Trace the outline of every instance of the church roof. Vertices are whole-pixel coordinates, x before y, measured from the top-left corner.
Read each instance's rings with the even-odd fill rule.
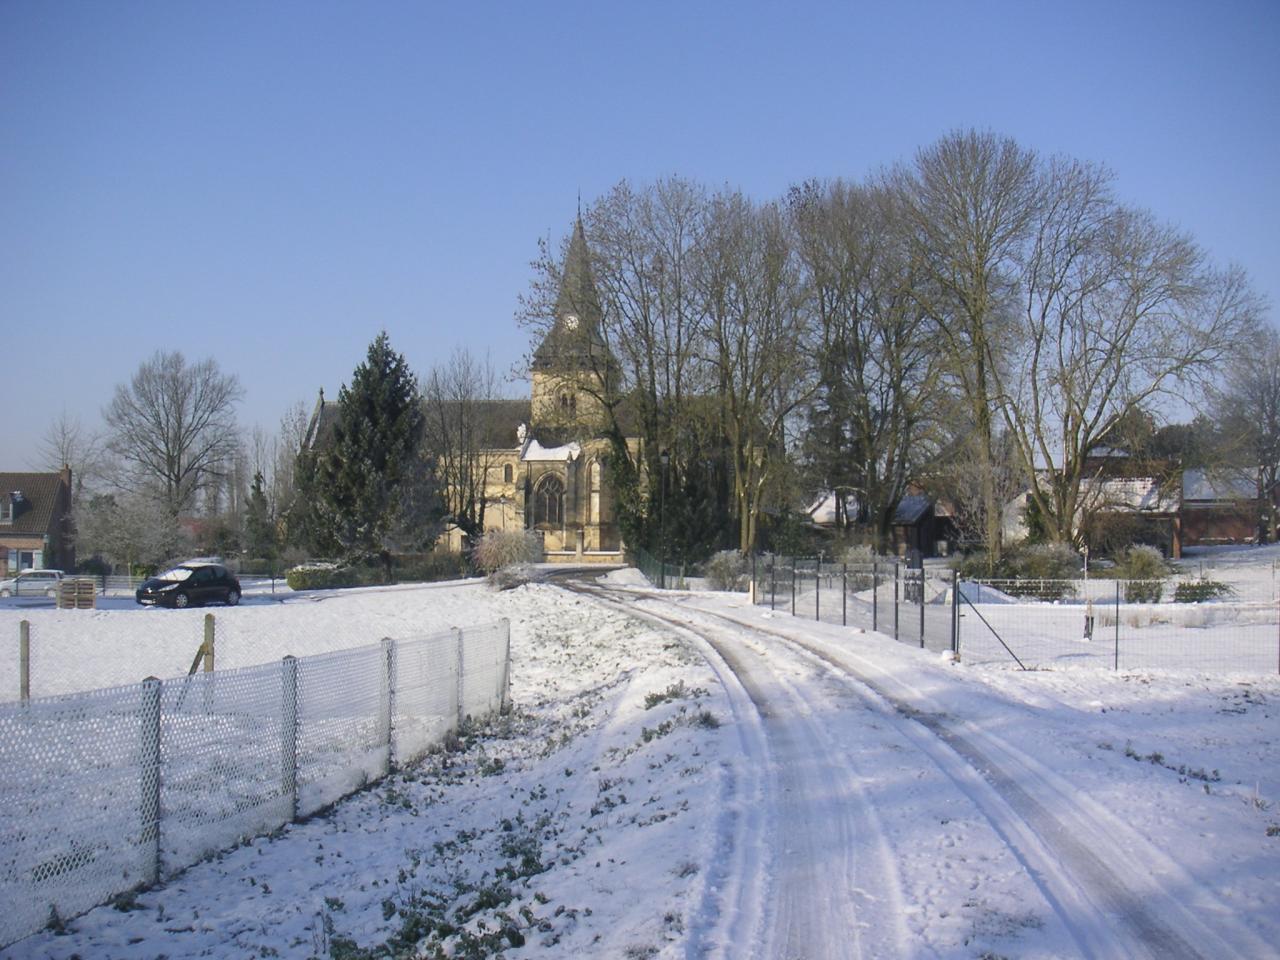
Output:
[[[537,369],[582,367],[609,361],[609,352],[600,330],[603,319],[603,311],[590,266],[590,258],[581,217],[576,220],[563,267],[553,325],[534,352],[533,365]]]
[[[517,433],[520,424],[529,422],[531,415],[531,401],[527,399],[498,399],[473,402],[474,420],[478,434],[477,441],[480,449],[497,449],[516,448],[521,445]],[[334,432],[341,419],[341,408],[337,401],[327,401],[322,398],[317,405],[307,432],[304,448],[310,450],[326,448],[332,444]]]

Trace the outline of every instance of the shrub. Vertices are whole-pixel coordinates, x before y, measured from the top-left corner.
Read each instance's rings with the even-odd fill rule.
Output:
[[[536,570],[531,564],[523,563],[517,563],[502,567],[488,575],[488,581],[492,586],[501,591],[514,588],[538,579]]]
[[[1235,592],[1227,583],[1203,579],[1192,581],[1185,581],[1177,584],[1173,598],[1175,602],[1184,603],[1197,603],[1231,595]]]
[[[472,561],[478,569],[487,574],[489,583],[499,590],[512,589],[536,578],[533,562],[538,558],[540,551],[540,541],[533,531],[495,531],[487,532],[472,550]]]
[[[1025,546],[1013,551],[1010,558],[1018,577],[1029,579],[1048,579],[1065,580],[1075,578],[1082,566],[1080,557],[1070,545],[1060,543],[1045,543]]]
[[[737,550],[726,550],[715,553],[705,565],[705,575],[711,586],[716,590],[740,592],[746,589],[747,568],[745,559]]]
[[[297,565],[288,571],[285,578],[291,589],[331,589],[384,584],[388,582],[385,567],[375,559],[364,563],[342,564],[320,561]],[[466,575],[466,560],[461,554],[442,553],[393,557],[390,583],[429,582],[445,579],[454,579]]]
[[[1158,603],[1162,598],[1165,580],[1170,576],[1171,571],[1159,549],[1146,545],[1132,545],[1122,553],[1116,564],[1108,573],[1111,577],[1128,581],[1125,588],[1125,598],[1128,603]]]
[[[289,570],[286,575],[286,581],[292,590],[312,589],[328,589],[369,585],[383,583],[382,570],[351,566],[340,567],[336,564],[317,563],[297,566]]]
[[[1004,554],[992,570],[986,553],[977,553],[965,556],[956,566],[962,579],[1001,579],[1027,581],[1025,589],[1014,592],[1052,601],[1075,595],[1075,587],[1069,582],[1076,578],[1082,566],[1081,558],[1069,545],[1060,543],[1024,545],[1014,548]]]

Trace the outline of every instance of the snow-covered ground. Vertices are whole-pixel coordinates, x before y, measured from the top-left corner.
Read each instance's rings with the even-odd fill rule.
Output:
[[[544,582],[497,594],[478,584],[377,589],[217,609],[219,668],[509,617],[512,625],[512,714],[469,732],[457,746],[352,797],[331,812],[193,867],[170,884],[98,910],[0,951],[1,958],[488,956],[690,957],[859,956],[868,957],[1277,956],[1280,923],[1280,677],[1071,670],[1015,671],[1004,665],[957,665],[881,636],[748,606],[744,597],[698,593],[655,597],[631,571],[620,571],[596,597]],[[95,611],[0,610],[0,631],[7,636],[25,616],[34,639],[60,637],[98,677],[126,659],[116,682],[185,671],[200,639],[201,612],[128,609]],[[1268,585],[1273,557],[1254,547],[1252,564],[1225,552],[1209,577]]]

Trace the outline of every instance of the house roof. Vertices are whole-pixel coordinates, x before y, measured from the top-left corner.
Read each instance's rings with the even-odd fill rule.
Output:
[[[920,494],[904,496],[895,511],[892,523],[898,525],[912,525],[920,522],[934,501],[930,497]]]
[[[16,492],[20,492],[29,506],[19,512],[12,522],[0,524],[0,535],[42,536],[51,532],[56,519],[54,515],[59,499],[59,489],[63,484],[63,475],[59,473],[24,473],[0,473],[0,495],[8,499]]]
[[[1255,499],[1257,495],[1257,469],[1244,468],[1226,471],[1209,471],[1201,469],[1187,469],[1183,475],[1183,501],[1208,502],[1235,502]]]

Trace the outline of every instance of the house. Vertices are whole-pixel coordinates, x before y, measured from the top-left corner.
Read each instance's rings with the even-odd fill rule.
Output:
[[[889,553],[900,557],[915,556],[926,557],[945,556],[951,551],[958,539],[952,507],[946,501],[934,499],[913,484],[896,506],[889,525],[888,542],[884,547]],[[840,493],[826,492],[819,496],[806,511],[813,526],[819,530],[834,530],[850,518],[858,518],[862,510],[856,493]]]
[[[601,334],[603,313],[591,273],[584,229],[579,217],[569,244],[552,325],[532,355],[530,399],[491,401],[481,406],[480,460],[485,470],[485,530],[534,530],[540,535],[546,561],[621,562],[625,547],[620,536],[608,466],[611,442],[604,436],[605,412],[597,396],[619,370]],[[331,441],[340,408],[321,394],[306,435],[305,449],[321,448]],[[453,549],[461,548],[461,531],[448,530],[445,541]],[[630,436],[625,440],[634,457],[641,440]]]
[[[0,577],[6,577],[28,568],[53,568],[69,570],[75,567],[74,531],[71,510],[72,471],[65,465],[61,472],[53,473],[0,473]]]
[[[1185,545],[1239,544],[1256,542],[1265,524],[1264,500],[1259,491],[1257,468],[1229,470],[1187,470],[1183,475],[1183,485],[1181,519]],[[1280,491],[1272,491],[1273,504],[1280,505]],[[1272,540],[1278,534],[1272,531]]]

